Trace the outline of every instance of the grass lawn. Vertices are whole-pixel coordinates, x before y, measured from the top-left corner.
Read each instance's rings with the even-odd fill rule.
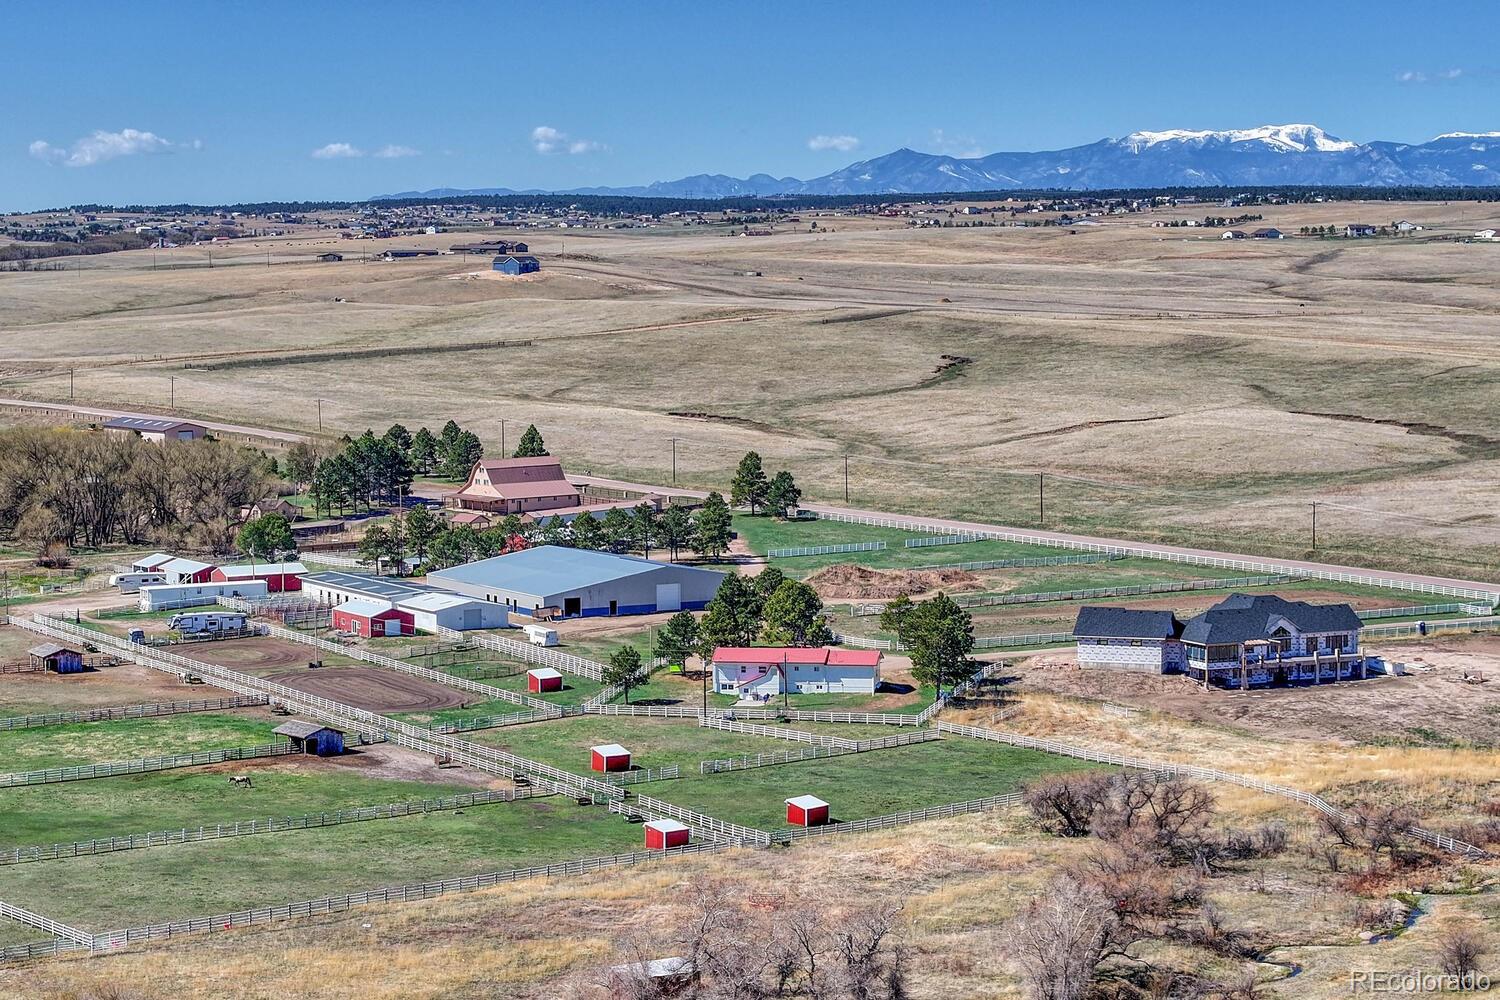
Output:
[[[83,764],[121,761],[134,758],[191,753],[234,746],[261,745],[279,740],[272,732],[276,723],[264,717],[223,713],[194,713],[156,718],[69,724],[22,730],[0,731],[0,771],[10,773]]]
[[[39,929],[10,920],[0,920],[0,949],[15,945],[30,944],[43,941],[50,940],[52,936]]]
[[[789,576],[800,577],[825,566],[841,563],[851,563],[878,568],[911,568],[936,564],[1056,555],[1063,550],[1044,546],[996,540],[987,540],[940,546],[905,548],[906,539],[932,537],[926,533],[826,520],[782,522],[770,517],[755,517],[739,514],[734,517],[732,526],[753,553],[762,554],[774,548],[882,541],[888,546],[885,550],[780,558],[771,561]]]
[[[632,752],[632,764],[639,768],[656,768],[677,764],[684,774],[698,774],[698,763],[703,760],[784,750],[797,745],[785,740],[740,734],[699,727],[695,720],[656,719],[621,716],[586,716],[471,733],[468,738],[511,751],[526,758],[585,775],[590,773],[590,746],[617,742]]]
[[[472,787],[366,777],[357,768],[301,759],[252,770],[253,788],[232,788],[223,773],[186,770],[124,776],[103,780],[70,782],[0,790],[0,848],[75,841],[260,818],[288,816],[408,800],[425,799],[473,791]]]
[[[1082,761],[967,739],[954,738],[901,748],[686,779],[653,785],[649,794],[727,821],[769,830],[786,827],[784,798],[811,793],[829,802],[834,820],[853,820],[888,813],[1005,793],[1038,776],[1055,771],[1084,769],[1095,766]]]
[[[387,713],[389,717],[420,725],[457,722],[487,716],[502,716],[531,710],[525,706],[501,699],[495,699],[475,702],[465,707],[422,711]]]
[[[642,848],[642,830],[600,807],[580,806],[556,797],[516,803],[488,805],[459,813],[438,813],[291,833],[239,838],[75,859],[10,866],[0,869],[0,899],[97,931],[314,898],[387,885],[477,874],[572,858],[618,853]]]
[[[600,682],[562,671],[564,685],[562,691],[531,695],[545,701],[560,705],[578,705],[597,694],[604,687]],[[527,674],[523,672],[512,676],[487,678],[482,682],[498,688],[522,694],[529,694]]]
[[[614,652],[627,646],[633,646],[644,660],[651,660],[656,642],[657,626],[653,626],[634,633],[599,635],[560,633],[560,651],[606,664]]]

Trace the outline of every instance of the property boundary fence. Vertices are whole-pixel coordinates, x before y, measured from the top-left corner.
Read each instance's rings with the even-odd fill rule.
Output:
[[[1489,616],[1495,610],[1487,604],[1461,603],[1438,604],[1366,609],[1355,612],[1364,621],[1398,617],[1418,617],[1428,615],[1453,614],[1462,614],[1472,616]]]
[[[16,848],[0,851],[0,866],[38,861],[52,860],[242,836],[278,833],[380,819],[387,819],[434,812],[445,812],[482,804],[515,801],[532,797],[534,793],[527,789],[482,791],[432,799],[415,800],[284,817],[273,817],[191,828],[158,831],[94,840]]]
[[[346,646],[280,626],[265,625],[267,635],[296,642],[305,645],[470,692],[483,695],[487,698],[506,701],[548,714],[558,714],[557,705],[469,679],[409,663],[356,646]]]
[[[985,540],[983,535],[968,533],[960,533],[956,534],[943,534],[905,539],[904,548],[920,548],[972,543]]]
[[[526,662],[551,667],[596,681],[602,681],[604,668],[603,664],[570,654],[561,653],[555,650],[500,637],[491,633],[465,632],[439,627],[438,634],[446,638],[453,638],[472,646],[490,649]]]
[[[139,758],[122,761],[0,774],[0,788],[71,781],[159,771],[184,767],[208,765],[229,761],[285,755],[294,752],[290,740],[262,745],[226,748],[189,754]]]
[[[607,783],[622,785],[632,785],[646,782],[676,779],[680,777],[680,765],[670,765],[662,768],[651,768],[621,772],[606,773],[603,778]]]
[[[720,820],[652,797],[638,795],[629,803],[615,801],[609,804],[610,811],[627,815],[655,814],[676,819],[688,825],[691,829],[704,835],[743,845],[769,846],[771,842],[771,833]]]
[[[950,724],[939,721],[935,726],[941,733],[948,733],[1107,764],[1173,776],[1228,783],[1296,801],[1327,815],[1350,820],[1349,814],[1316,795],[1301,790],[1262,781],[1245,775],[1198,766],[1126,756],[993,729]],[[1487,857],[1487,852],[1472,844],[1417,827],[1411,827],[1404,832],[1412,838],[1449,853],[1470,857]]]
[[[1021,792],[1011,792],[985,798],[952,803],[882,815],[854,821],[833,823],[819,826],[778,830],[772,834],[774,842],[785,843],[833,835],[858,833],[907,825],[930,820],[998,810],[1020,804],[1023,796]]]
[[[0,901],[0,917],[16,921],[37,928],[62,939],[87,947],[92,946],[92,935],[83,931],[27,909]]]
[[[1371,625],[1360,630],[1360,638],[1394,638],[1416,636],[1444,632],[1463,632],[1492,631],[1500,628],[1500,616],[1489,616],[1428,622],[1392,623]]]
[[[843,741],[852,745],[846,746],[813,745],[802,749],[701,761],[699,774],[708,774],[778,765],[899,747],[941,739],[941,734],[932,729],[922,729],[915,732],[861,741]]]
[[[446,895],[471,892],[503,884],[541,878],[580,876],[608,870],[651,863],[691,855],[720,852],[732,845],[709,842],[667,850],[639,851],[625,854],[588,858],[548,865],[483,874],[461,878],[392,886],[331,897],[106,932],[92,937],[92,949],[97,952],[117,951],[135,943],[189,934],[225,931],[247,926],[343,912],[359,906],[426,900]]]
[[[868,541],[855,543],[843,543],[813,546],[782,547],[767,549],[766,558],[788,558],[845,553],[879,551],[887,549],[887,543],[883,541]]]
[[[434,733],[447,734],[504,727],[557,718],[556,713],[545,713],[534,711],[527,711],[498,715],[482,716],[442,723],[436,723],[426,727]]]
[[[961,607],[981,607],[1094,599],[1141,595],[1257,587],[1281,584],[1296,581],[1300,577],[1285,574],[1168,582],[1039,593],[1026,593],[960,596],[953,598]]]
[[[856,742],[842,738],[818,734],[800,730],[754,724],[712,716],[699,716],[698,723],[699,727],[712,728],[730,732],[798,742],[827,747],[833,747],[853,751]]]
[[[1260,573],[1271,573],[1324,581],[1350,583],[1403,591],[1479,599],[1495,603],[1500,602],[1500,584],[1488,589],[1467,588],[1405,579],[1373,572],[1344,572],[1312,566],[1298,566],[1272,559],[1243,559],[1188,552],[1181,552],[1141,545],[1122,545],[1053,536],[1032,532],[996,528],[972,531],[982,537],[1048,547],[1100,553],[1116,553],[1123,556]],[[817,510],[807,512],[819,519],[895,528],[920,532],[931,532],[934,526],[911,518],[867,515],[843,511]]]
[[[154,717],[226,709],[265,706],[269,701],[263,696],[236,696],[225,698],[106,707],[74,711],[0,718],[0,731],[14,730],[66,724]]]

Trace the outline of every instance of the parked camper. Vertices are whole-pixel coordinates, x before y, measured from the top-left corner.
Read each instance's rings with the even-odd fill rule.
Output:
[[[167,574],[151,572],[114,573],[109,579],[109,586],[118,588],[121,594],[129,594],[138,593],[142,586],[164,584],[168,582]]]
[[[534,624],[529,624],[522,627],[530,643],[541,646],[559,646],[559,640],[557,631],[542,625]]]
[[[198,635],[240,631],[246,627],[246,617],[243,613],[233,612],[197,612],[173,614],[168,627],[185,635]]]

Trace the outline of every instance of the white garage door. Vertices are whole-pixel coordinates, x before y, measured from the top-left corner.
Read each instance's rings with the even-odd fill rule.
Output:
[[[482,624],[481,617],[482,609],[475,607],[473,608],[463,608],[463,628],[466,630],[480,628]]]
[[[669,584],[657,584],[656,589],[656,607],[658,611],[676,611],[681,609],[681,583],[671,583]]]
[[[388,619],[384,621],[384,634],[388,636],[399,636],[401,633],[401,622],[396,619]]]

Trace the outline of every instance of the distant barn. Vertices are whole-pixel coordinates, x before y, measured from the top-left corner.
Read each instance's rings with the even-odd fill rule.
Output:
[[[43,643],[29,649],[28,655],[33,666],[63,674],[82,672],[84,668],[82,650],[54,643]]]
[[[326,757],[339,755],[344,752],[344,733],[340,730],[314,723],[295,720],[283,724],[273,730],[274,734],[288,737],[297,752]]]
[[[518,275],[539,272],[540,264],[536,257],[522,254],[511,254],[495,258],[492,265],[492,270],[509,275]]]

